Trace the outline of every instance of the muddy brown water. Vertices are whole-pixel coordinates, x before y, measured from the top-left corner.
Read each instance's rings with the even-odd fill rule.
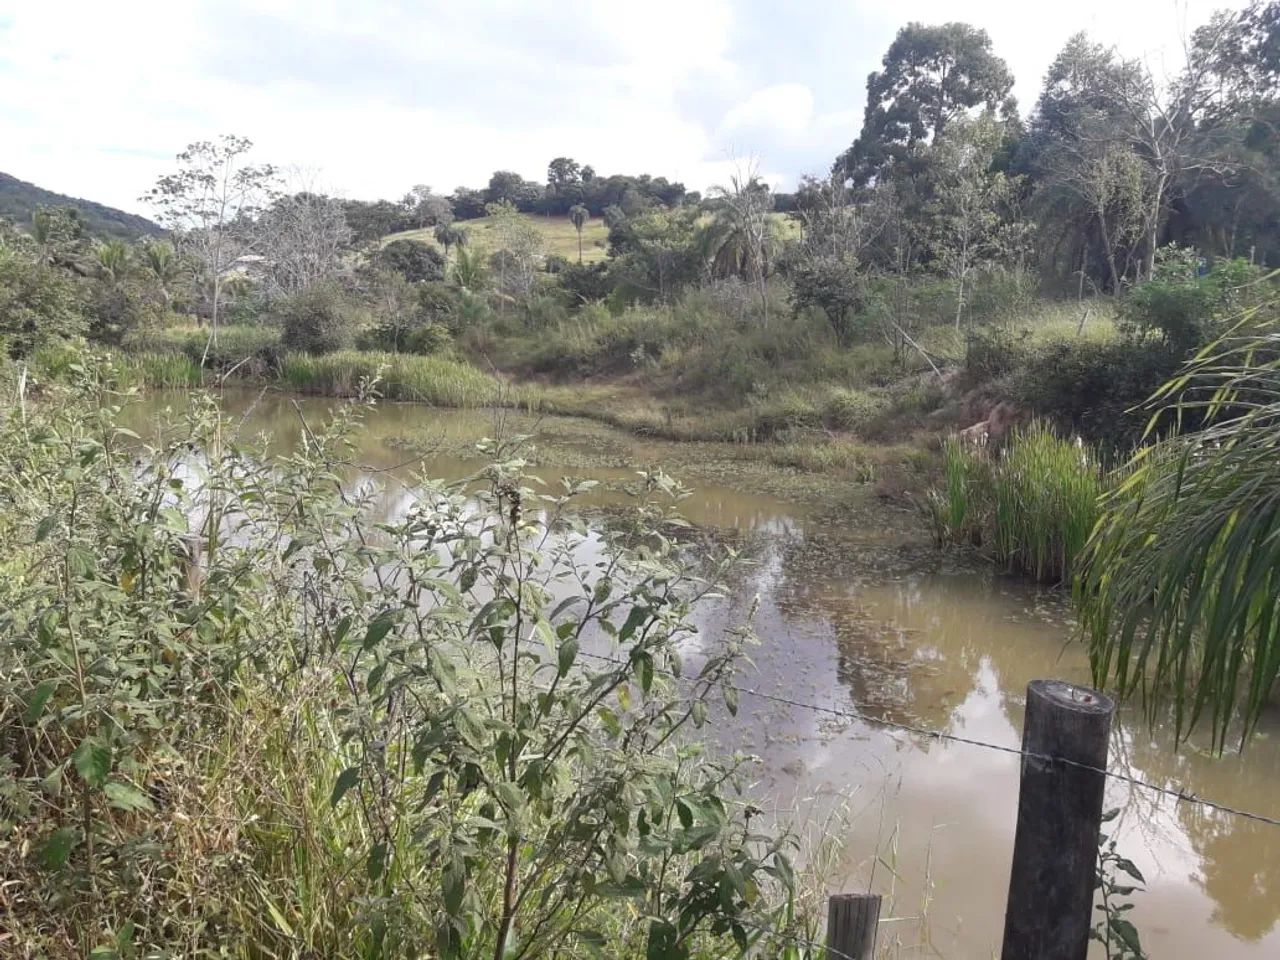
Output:
[[[756,631],[762,640],[739,684],[775,699],[744,695],[738,718],[717,733],[722,745],[758,756],[752,792],[757,803],[804,835],[803,853],[827,890],[875,889],[887,895],[880,943],[885,956],[993,957],[998,955],[1016,810],[1018,757],[887,728],[874,720],[951,733],[1012,748],[1019,744],[1026,682],[1046,676],[1088,683],[1087,658],[1073,638],[1070,606],[1061,595],[943,557],[928,547],[919,520],[906,512],[838,512],[816,509],[810,496],[789,498],[785,482],[761,483],[757,471],[700,470],[685,446],[642,443],[598,427],[550,422],[535,425],[559,436],[534,471],[547,482],[564,475],[597,479],[607,487],[633,480],[640,464],[666,461],[677,478],[685,474],[697,488],[679,509],[694,524],[743,534],[755,561],[738,575],[728,596],[698,613],[707,633],[735,620],[758,597]],[[1149,955],[1160,960],[1280,958],[1280,829],[1115,781],[1108,784],[1108,805],[1122,809],[1115,825],[1121,853],[1136,863],[1148,881],[1131,914]],[[1201,740],[1175,748],[1168,727],[1150,727],[1133,707],[1122,709],[1112,745],[1111,769],[1238,808],[1280,818],[1280,716],[1270,715],[1246,750],[1215,757]],[[467,453],[468,443],[495,430],[492,414],[386,403],[372,410],[358,435],[358,460],[372,469],[362,479],[386,484],[380,507],[390,516],[405,508],[412,492],[378,472],[402,467],[409,455],[394,439],[412,436],[432,447],[424,472],[448,480],[470,475],[483,461]],[[335,402],[237,391],[223,396],[223,406],[251,433],[265,433],[282,452],[300,442],[299,408],[309,419],[323,417]],[[126,418],[140,434],[185,402],[181,396],[155,394],[130,405]]]

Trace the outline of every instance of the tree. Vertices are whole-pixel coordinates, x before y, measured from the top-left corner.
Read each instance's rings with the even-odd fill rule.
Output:
[[[955,327],[959,329],[964,309],[967,286],[976,269],[1011,251],[1001,242],[1008,234],[1005,213],[1013,192],[1012,185],[1003,173],[991,169],[1004,134],[993,116],[988,114],[974,120],[956,120],[931,146],[931,168],[935,175],[934,200],[930,207],[930,247],[937,265],[956,283]]]
[[[696,279],[700,270],[698,212],[691,208],[671,210],[659,207],[645,210],[635,216],[629,217],[618,214],[609,233],[610,252],[615,256],[614,271],[618,289],[626,296],[669,302],[682,286]]]
[[[277,290],[287,295],[301,291],[316,283],[331,279],[342,270],[344,251],[349,244],[352,234],[341,201],[317,193],[303,191],[280,196],[262,213],[258,227],[263,237],[262,250],[267,257],[267,277]]]
[[[871,203],[855,204],[841,177],[833,177],[825,182],[808,178],[802,182],[797,194],[802,237],[798,246],[788,257],[786,273],[791,282],[791,304],[796,311],[814,307],[824,313],[840,345],[846,345],[853,339],[852,317],[865,306],[870,275],[869,249],[885,229],[891,208],[883,201],[889,195],[885,189],[873,192]]]
[[[450,199],[456,219],[461,220],[476,219],[485,216],[485,191],[462,187],[457,187]]]
[[[541,185],[526,180],[517,173],[499,170],[493,173],[485,193],[486,205],[508,202],[521,212],[531,212],[542,196],[543,191]]]
[[[48,208],[40,207],[32,213],[32,235],[36,245],[38,257],[44,264],[58,266],[79,273],[85,272],[82,262],[89,252],[89,241],[79,211],[71,207]]]
[[[260,248],[262,236],[255,219],[276,192],[275,168],[245,163],[252,141],[228,134],[218,140],[194,142],[177,156],[178,170],[160,177],[155,186],[141,198],[156,207],[160,221],[171,230],[181,249],[197,264],[211,286],[209,345],[216,346],[224,280],[238,260]]]
[[[1280,308],[1273,286],[1265,291],[1266,300],[1246,310],[1237,325],[1155,395],[1164,422],[1208,418],[1207,428],[1195,433],[1174,435],[1138,452],[1120,486],[1110,495],[1088,547],[1086,561],[1077,589],[1096,682],[1114,682],[1123,695],[1142,690],[1153,713],[1165,700],[1173,700],[1178,736],[1184,736],[1208,713],[1219,749],[1235,721],[1247,738],[1280,681],[1280,476],[1274,454],[1280,439],[1280,365],[1275,348]]]
[[[444,275],[445,258],[434,247],[419,241],[408,239],[398,239],[389,243],[378,251],[373,259],[380,269],[392,271],[411,283],[443,280]]]
[[[314,354],[323,354],[352,347],[355,335],[355,321],[349,296],[338,284],[330,282],[316,284],[283,300],[274,310],[282,329],[281,343],[288,349]]]
[[[580,265],[583,259],[582,242],[582,235],[583,229],[589,217],[589,212],[586,207],[581,204],[576,204],[569,209],[568,215],[576,230],[578,242],[578,261]]]
[[[182,264],[173,246],[166,241],[148,240],[139,245],[143,268],[154,282],[166,306],[171,305],[173,288],[181,274]]]
[[[67,271],[52,266],[0,239],[0,338],[10,357],[17,358],[28,356],[43,344],[55,339],[72,337],[83,333],[86,326],[75,284]]]
[[[385,236],[413,225],[412,221],[408,219],[403,207],[386,200],[379,200],[371,203],[353,200],[343,203],[343,210],[351,231],[351,239],[353,243],[363,245],[375,243]]]
[[[882,60],[882,70],[871,73],[867,82],[867,101],[862,131],[851,147],[836,160],[835,171],[860,186],[886,176],[904,177],[918,148],[941,135],[952,120],[980,107],[1010,119],[1017,109],[1010,93],[1014,80],[1004,61],[992,53],[988,33],[964,23],[953,22],[936,27],[913,23],[901,29]]]
[[[434,236],[436,240],[444,249],[445,260],[447,261],[450,249],[455,246],[463,246],[467,241],[467,232],[454,224],[441,222],[437,224],[434,230]]]
[[[709,255],[713,271],[725,275],[731,273],[754,285],[760,298],[763,321],[767,327],[769,318],[767,288],[767,280],[772,261],[780,246],[770,215],[773,201],[767,184],[761,180],[754,161],[740,166],[731,176],[728,186],[717,186],[711,191],[713,218],[703,231],[704,251]]]
[[[493,224],[492,233],[495,243],[492,261],[499,274],[498,290],[506,296],[525,299],[532,293],[536,278],[536,270],[543,252],[543,237],[517,210],[513,203],[505,201],[488,205],[487,212]]]
[[[422,184],[414,186],[406,195],[402,201],[403,206],[419,228],[452,222],[454,216],[452,206],[447,198],[434,193],[429,186]]]

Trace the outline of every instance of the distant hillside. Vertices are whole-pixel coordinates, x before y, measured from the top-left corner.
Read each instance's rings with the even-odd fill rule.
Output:
[[[89,234],[99,239],[116,238],[133,240],[143,236],[162,234],[162,228],[146,218],[97,203],[52,192],[0,172],[0,218],[6,218],[26,227],[31,223],[32,214],[40,207],[72,207],[78,210]]]
[[[520,216],[532,225],[542,237],[546,253],[559,255],[576,262],[578,255],[578,241],[576,229],[567,217],[521,214]],[[591,218],[584,225],[582,240],[582,254],[584,263],[591,263],[606,259],[608,231],[602,218]],[[459,221],[455,225],[471,234],[471,241],[488,248],[493,246],[493,222],[490,217]],[[436,247],[432,228],[394,233],[384,238],[382,242],[387,243],[397,239],[414,239]]]

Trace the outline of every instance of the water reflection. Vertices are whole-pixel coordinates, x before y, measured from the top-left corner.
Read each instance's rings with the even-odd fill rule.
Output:
[[[727,596],[705,605],[697,615],[708,634],[740,620],[758,596],[756,627],[762,641],[741,684],[768,697],[744,696],[739,717],[716,728],[723,746],[758,754],[756,796],[782,820],[826,825],[833,810],[846,809],[842,857],[828,880],[833,889],[874,887],[892,895],[892,913],[901,920],[885,930],[901,951],[956,957],[991,956],[1000,936],[1017,796],[1018,764],[1015,756],[888,730],[874,721],[942,730],[1009,747],[1019,744],[1026,682],[1046,675],[1088,682],[1087,661],[1071,637],[1070,611],[1061,596],[983,572],[955,568],[922,541],[918,521],[903,515],[879,525],[819,523],[793,504],[727,484],[702,486],[681,511],[699,526],[742,531],[737,541],[756,561],[741,570]],[[1280,830],[1113,782],[1107,800],[1124,811],[1117,823],[1121,851],[1136,862],[1149,880],[1134,913],[1150,955],[1171,960],[1211,957],[1238,960],[1280,956]],[[1166,727],[1152,732],[1137,714],[1126,711],[1117,725],[1111,765],[1138,778],[1276,816],[1280,814],[1280,722],[1271,717],[1245,753],[1215,757],[1200,741],[1173,751]],[[460,443],[493,432],[491,416],[389,404],[375,409],[358,437],[351,483],[379,483],[378,509],[387,520],[401,515],[413,498],[405,452],[387,442],[398,435],[440,438],[424,469],[433,476],[456,480],[473,472],[480,463],[459,453]],[[539,473],[551,484],[564,472],[603,481],[595,505],[622,502],[618,488],[636,478],[630,464],[664,461],[662,445],[617,437],[593,464],[539,465]],[[243,418],[244,433],[265,432],[275,450],[291,451],[301,439],[301,423],[291,398],[271,394],[230,396],[226,407]],[[152,399],[132,410],[135,429],[144,428],[165,400]],[[300,401],[307,417],[321,417],[331,401]]]

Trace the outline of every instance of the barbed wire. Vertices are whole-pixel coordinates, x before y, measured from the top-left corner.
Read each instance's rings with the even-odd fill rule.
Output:
[[[1020,757],[1082,769],[1175,799],[1280,828],[1280,818],[1242,809],[1201,797],[1187,789],[1166,787],[1123,772],[1110,770],[1067,758],[981,740],[949,732],[837,708],[804,702],[754,689],[726,683],[721,685],[740,694],[796,708],[941,741],[966,745]],[[578,655],[609,662],[621,666],[630,666],[629,661],[579,650]],[[682,679],[677,673],[654,669],[673,679]]]

